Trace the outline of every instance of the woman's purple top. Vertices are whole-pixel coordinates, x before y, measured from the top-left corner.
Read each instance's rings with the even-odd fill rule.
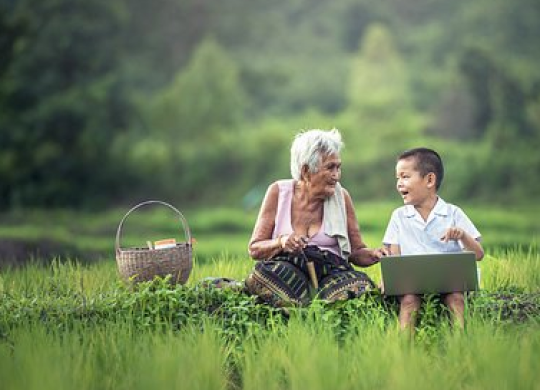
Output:
[[[283,180],[278,181],[279,191],[278,203],[273,234],[273,238],[276,238],[281,235],[285,235],[293,233],[293,229],[291,221],[291,213],[292,199],[294,192],[294,180]],[[322,250],[327,250],[341,257],[342,255],[337,238],[325,234],[324,229],[324,219],[321,224],[321,227],[316,234],[308,238],[308,245],[316,245]]]

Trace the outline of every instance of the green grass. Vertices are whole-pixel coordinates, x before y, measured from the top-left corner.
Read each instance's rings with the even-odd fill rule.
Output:
[[[81,212],[62,210],[36,210],[14,211],[1,216],[3,222],[0,228],[0,240],[31,242],[38,252],[44,241],[56,243],[55,252],[45,254],[50,257],[57,255],[77,258],[82,261],[101,258],[114,259],[115,240],[118,226],[127,209],[114,209],[96,213]],[[223,208],[181,210],[188,222],[191,235],[196,241],[194,252],[200,262],[209,261],[225,254],[233,256],[247,256],[247,247],[257,215],[257,210],[246,211],[241,209]],[[483,243],[486,250],[509,249],[528,246],[540,242],[540,223],[536,217],[540,212],[540,206],[536,205],[512,209],[493,206],[462,205],[483,235]],[[129,214],[120,232],[120,247],[146,247],[146,240],[153,241],[159,239],[173,237],[180,241],[186,241],[186,236],[178,217],[173,211],[161,206],[149,206]],[[357,216],[365,244],[371,247],[380,246],[391,211],[401,205],[397,202],[364,202],[357,204]]]
[[[2,380],[2,388],[7,390],[16,389],[150,389],[172,388],[195,389],[226,389],[225,363],[227,356],[225,343],[212,330],[212,324],[208,324],[206,331],[191,328],[177,334],[167,333],[137,332],[125,324],[121,323],[92,329],[82,328],[66,331],[47,330],[42,327],[32,327],[28,329],[18,329],[10,335],[9,342],[0,344],[0,376]]]
[[[458,388],[537,389],[540,364],[540,333],[537,326],[502,327],[496,324],[469,318],[467,334],[454,333],[449,326],[440,326],[432,343],[410,343],[393,327],[381,327],[365,317],[358,317],[351,325],[347,334],[339,340],[322,312],[314,310],[311,317],[294,317],[285,325],[278,325],[265,332],[251,334],[232,344],[221,336],[220,324],[216,321],[207,321],[200,327],[190,326],[175,332],[135,328],[126,321],[95,327],[78,327],[68,330],[58,330],[37,326],[14,329],[0,344],[0,375],[3,389],[149,389],[315,389],[454,389]]]
[[[488,255],[483,261],[479,263],[483,288],[492,291],[517,289],[529,292],[540,291],[540,260],[537,244],[532,244],[529,248],[525,250],[513,249],[504,251],[499,249]]]
[[[24,291],[31,295],[39,295],[47,292],[52,288],[71,290],[82,290],[86,292],[105,291],[118,282],[119,277],[117,273],[116,264],[113,258],[85,265],[79,262],[67,261],[68,262],[53,261],[50,266],[44,268],[40,263],[30,263],[26,266],[19,269],[8,269],[0,274],[0,293],[10,290],[17,291]],[[540,257],[537,245],[533,243],[526,249],[498,249],[487,253],[485,259],[477,264],[481,271],[481,284],[484,289],[489,291],[504,290],[515,290],[527,292],[539,291],[540,287]],[[240,280],[244,279],[255,262],[246,256],[233,255],[224,251],[209,260],[199,261],[195,255],[193,268],[187,286],[193,286],[206,277],[226,277]],[[360,269],[377,282],[381,282],[380,265]]]
[[[35,259],[20,267],[0,270],[0,388],[5,389],[145,389],[149,388],[254,389],[416,389],[538,389],[540,364],[540,260],[537,223],[532,213],[474,208],[470,214],[485,237],[486,257],[480,264],[483,291],[472,296],[467,307],[465,333],[455,332],[438,301],[429,301],[423,306],[415,338],[412,342],[398,331],[396,303],[375,294],[356,300],[331,304],[316,302],[308,308],[290,310],[290,318],[278,310],[257,303],[252,297],[236,290],[220,290],[202,286],[200,281],[208,277],[226,277],[243,280],[254,264],[245,251],[255,215],[237,210],[223,210],[215,213],[211,210],[199,210],[188,215],[196,242],[193,269],[187,285],[172,287],[162,280],[133,287],[120,282],[114,259],[114,236],[122,211],[92,215],[67,212],[58,214],[38,212],[33,216],[10,214],[0,230],[0,237],[34,235],[38,240],[43,234],[87,248],[103,248],[103,261],[87,262],[82,259]],[[170,215],[159,211],[134,217],[126,231],[126,244],[136,244],[148,232],[161,239],[174,233],[162,227],[170,222]],[[367,244],[380,242],[386,222],[381,216],[393,208],[391,204],[358,204],[358,213]],[[380,267],[374,266],[362,270],[380,282]]]
[[[244,374],[248,388],[255,388],[262,383],[270,383],[270,388],[309,389],[431,389],[480,388],[533,389],[538,387],[536,372],[540,367],[540,334],[531,330],[519,330],[503,331],[488,324],[474,324],[466,335],[456,335],[448,327],[439,332],[439,342],[433,346],[409,345],[396,330],[383,330],[358,321],[356,330],[351,332],[342,343],[337,342],[330,331],[323,326],[293,320],[284,334],[267,336],[259,343],[249,342],[244,361]],[[523,341],[516,343],[516,337]]]

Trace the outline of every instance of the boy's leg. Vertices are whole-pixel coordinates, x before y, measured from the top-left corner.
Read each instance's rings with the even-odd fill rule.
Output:
[[[412,294],[407,294],[400,297],[400,308],[399,315],[400,329],[403,330],[409,329],[410,333],[414,333],[414,328],[416,320],[416,316],[420,308],[421,302],[420,296]]]
[[[453,321],[460,329],[464,329],[464,306],[465,308],[464,299],[464,294],[461,292],[456,292],[452,293],[448,293],[443,296],[443,300],[449,309],[453,317]]]

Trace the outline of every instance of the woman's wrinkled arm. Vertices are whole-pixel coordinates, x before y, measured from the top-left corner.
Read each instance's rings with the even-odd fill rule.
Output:
[[[279,187],[276,182],[268,188],[260,210],[248,247],[249,254],[253,259],[258,260],[268,259],[279,253],[282,249],[282,244],[279,237],[274,239],[272,237],[275,224],[275,220],[277,209],[279,193]]]
[[[361,236],[352,200],[348,192],[344,189],[343,189],[346,208],[348,233],[351,247],[351,252],[349,260],[352,264],[362,267],[367,267],[377,263],[384,254],[384,252],[379,249],[375,249],[375,250],[367,248],[361,237]]]

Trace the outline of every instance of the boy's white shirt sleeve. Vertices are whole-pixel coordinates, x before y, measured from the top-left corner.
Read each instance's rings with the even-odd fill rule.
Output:
[[[481,235],[480,233],[470,219],[461,208],[457,207],[456,206],[454,218],[455,222],[455,226],[462,229],[476,240],[479,241],[481,240]]]
[[[399,245],[399,226],[397,222],[398,220],[397,213],[396,209],[392,214],[389,222],[387,226],[386,231],[383,238],[383,245]]]

